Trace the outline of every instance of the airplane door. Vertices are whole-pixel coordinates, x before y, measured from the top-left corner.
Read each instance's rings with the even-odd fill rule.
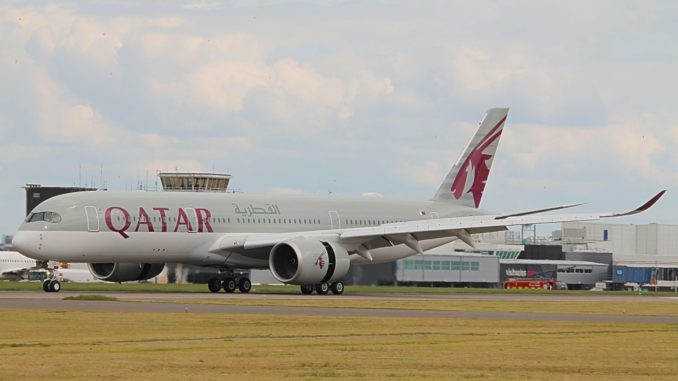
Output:
[[[341,227],[339,214],[338,213],[337,211],[329,211],[330,222],[331,224],[331,229],[337,229]]]
[[[189,224],[188,228],[188,232],[190,233],[194,233],[197,231],[198,227],[198,222],[195,210],[194,208],[186,208],[185,210],[186,212]]]
[[[86,206],[85,211],[88,229],[89,232],[98,232],[100,228],[98,215],[97,208],[93,206]]]

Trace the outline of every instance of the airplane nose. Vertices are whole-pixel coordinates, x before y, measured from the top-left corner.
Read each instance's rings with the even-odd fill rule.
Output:
[[[20,232],[16,232],[13,237],[12,240],[12,246],[13,250],[18,251],[22,253],[25,249],[25,242],[24,235]]]
[[[19,231],[15,233],[15,234],[12,240],[12,244],[13,250],[20,252],[22,254],[30,257],[33,253],[32,249],[31,251],[32,244],[30,235],[23,231]]]

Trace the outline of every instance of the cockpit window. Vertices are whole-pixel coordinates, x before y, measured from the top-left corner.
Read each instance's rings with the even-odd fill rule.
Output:
[[[57,223],[61,222],[61,217],[58,213],[54,212],[35,212],[37,213],[32,213],[26,218],[26,222],[38,222],[43,221],[51,223]]]

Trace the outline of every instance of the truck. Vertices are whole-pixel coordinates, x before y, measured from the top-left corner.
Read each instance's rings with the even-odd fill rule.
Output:
[[[562,285],[558,282],[550,279],[510,279],[505,281],[503,285],[505,289],[544,289],[548,290],[557,289],[562,289]]]

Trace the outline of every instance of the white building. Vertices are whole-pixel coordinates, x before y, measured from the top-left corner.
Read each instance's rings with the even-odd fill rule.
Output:
[[[593,251],[604,251],[613,253],[613,259],[616,264],[622,263],[636,265],[647,265],[668,267],[678,265],[678,225],[653,224],[641,225],[597,223],[579,222],[570,222],[562,224],[562,230],[554,232],[554,239],[562,241],[564,251],[574,251],[578,252]]]

